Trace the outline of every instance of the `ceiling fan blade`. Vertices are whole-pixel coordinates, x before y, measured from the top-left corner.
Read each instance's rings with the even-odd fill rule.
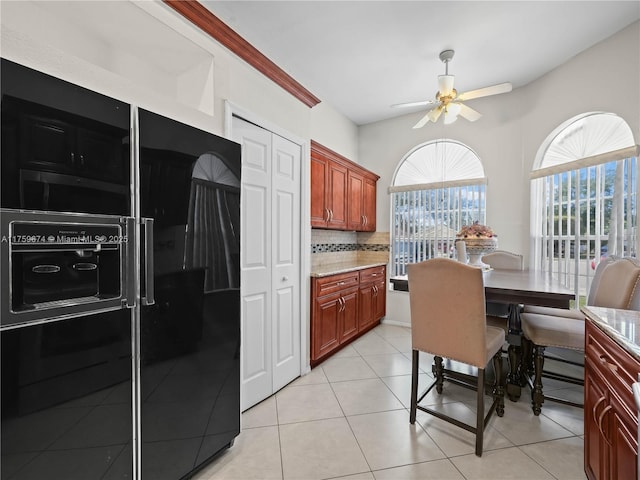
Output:
[[[435,100],[426,100],[424,101],[420,101],[404,103],[396,104],[391,105],[392,108],[402,108],[420,106],[428,105],[436,103]]]
[[[505,83],[499,84],[470,91],[462,93],[457,96],[456,100],[465,101],[488,96],[510,92],[512,89],[511,83],[507,82]]]
[[[430,121],[436,122],[442,111],[442,107],[437,107],[427,112],[413,127],[413,129],[418,129],[423,127],[427,123]]]
[[[429,113],[426,113],[413,127],[413,129],[418,129],[423,127],[429,120]]]
[[[471,122],[478,120],[482,115],[480,113],[464,104],[460,103],[461,108],[458,114],[459,115]]]
[[[444,110],[444,107],[441,105],[429,111],[427,114],[428,119],[434,123],[437,121],[441,114]]]
[[[421,119],[413,128],[415,129],[422,128],[427,122],[431,121],[435,123],[440,116],[444,109],[441,105],[432,109],[425,114]]]

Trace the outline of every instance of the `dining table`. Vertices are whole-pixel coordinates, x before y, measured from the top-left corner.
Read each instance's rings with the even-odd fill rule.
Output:
[[[507,377],[507,395],[510,400],[517,401],[520,397],[522,388],[526,383],[525,374],[522,363],[522,333],[520,316],[522,305],[530,305],[570,309],[571,301],[575,299],[575,293],[568,288],[550,273],[536,270],[519,270],[485,269],[483,273],[485,292],[485,301],[509,305],[507,340],[508,344],[509,370]],[[409,283],[406,275],[389,277],[395,291],[409,291]]]

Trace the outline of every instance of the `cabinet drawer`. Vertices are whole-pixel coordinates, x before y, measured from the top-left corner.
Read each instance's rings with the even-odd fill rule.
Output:
[[[332,293],[351,287],[358,286],[360,277],[358,271],[318,278],[315,281],[315,297],[318,297]]]
[[[366,269],[360,271],[360,283],[362,284],[375,282],[385,278],[386,274],[384,265],[379,267],[374,267]]]
[[[612,389],[622,400],[625,408],[632,417],[637,416],[631,385],[636,382],[640,367],[637,361],[596,326],[587,320],[586,325],[586,356],[591,359],[595,369],[606,379]]]

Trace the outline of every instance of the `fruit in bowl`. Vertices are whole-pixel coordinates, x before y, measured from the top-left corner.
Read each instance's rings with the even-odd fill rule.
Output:
[[[481,261],[481,257],[486,254],[496,250],[498,246],[498,241],[497,236],[490,227],[475,222],[471,225],[463,226],[456,235],[456,241],[464,241],[467,253],[469,257],[469,265],[486,269],[490,267]]]

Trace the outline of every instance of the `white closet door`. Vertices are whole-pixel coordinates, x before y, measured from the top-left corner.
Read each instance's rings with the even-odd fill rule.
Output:
[[[233,139],[242,145],[242,175],[241,246],[242,250],[241,285],[242,310],[241,407],[243,411],[266,398],[295,378],[300,375],[300,270],[300,146],[246,121],[233,117]]]
[[[277,391],[295,378],[300,375],[300,323],[301,319],[300,304],[301,265],[300,260],[300,173],[301,147],[277,135],[273,135],[272,210],[273,238],[272,236],[273,292],[272,344],[273,352],[273,390]]]

